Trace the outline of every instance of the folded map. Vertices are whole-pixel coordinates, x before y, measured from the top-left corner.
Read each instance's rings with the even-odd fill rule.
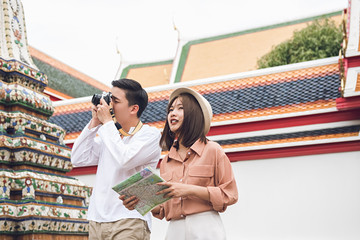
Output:
[[[134,208],[143,216],[155,207],[160,204],[170,199],[171,198],[164,198],[164,194],[156,195],[156,193],[168,187],[166,186],[160,186],[155,183],[164,182],[164,180],[150,167],[146,167],[141,171],[133,175],[127,179],[112,188],[115,191],[120,195],[125,195],[125,198],[135,196],[140,200]]]

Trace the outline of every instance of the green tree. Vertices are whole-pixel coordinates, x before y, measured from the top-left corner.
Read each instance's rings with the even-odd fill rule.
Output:
[[[335,56],[337,56],[341,47],[342,39],[342,32],[341,27],[337,27],[334,21],[327,18],[319,19],[314,21],[305,28],[298,31],[295,31],[292,38],[272,48],[270,52],[260,58],[257,62],[259,68],[264,68],[289,64]]]

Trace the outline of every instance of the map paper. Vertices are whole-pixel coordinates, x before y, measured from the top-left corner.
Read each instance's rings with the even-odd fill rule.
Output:
[[[155,183],[164,182],[164,180],[150,167],[146,167],[141,171],[135,174],[124,181],[111,188],[115,191],[120,195],[125,195],[125,198],[135,196],[140,200],[134,208],[143,216],[155,207],[160,204],[170,199],[171,198],[164,198],[164,194],[157,195],[155,193],[168,187],[166,186],[160,186]]]

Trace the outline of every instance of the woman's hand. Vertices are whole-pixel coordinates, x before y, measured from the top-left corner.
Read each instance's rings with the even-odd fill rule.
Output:
[[[152,214],[155,215],[160,213],[161,208],[159,205],[157,206],[151,210]]]
[[[162,194],[164,194],[164,197],[171,197],[169,198],[176,197],[184,197],[190,195],[190,189],[192,185],[185,184],[172,182],[161,182],[156,184],[169,187],[167,188],[166,188],[156,193],[157,195]]]
[[[162,194],[164,194],[164,197],[170,197],[174,198],[179,197],[194,196],[204,200],[209,201],[210,197],[207,188],[205,187],[195,185],[179,183],[171,182],[161,182],[156,184],[169,187],[156,193],[157,195]]]
[[[139,199],[135,197],[137,196],[132,196],[128,198],[127,199],[125,195],[122,195],[118,198],[123,201],[123,205],[129,210],[134,210],[135,208],[135,207],[139,201]]]

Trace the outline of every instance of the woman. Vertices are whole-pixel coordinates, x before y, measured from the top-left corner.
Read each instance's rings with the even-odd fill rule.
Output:
[[[225,233],[219,212],[224,212],[229,205],[236,203],[238,196],[236,184],[231,165],[229,160],[220,145],[205,138],[209,130],[212,117],[212,110],[209,102],[198,93],[188,88],[178,88],[171,94],[167,111],[167,119],[159,145],[170,151],[162,161],[160,167],[160,175],[167,181],[159,184],[169,187],[156,194],[165,194],[172,199],[158,206],[152,210],[153,216],[161,219],[165,217],[170,222],[165,239],[208,239],[225,239]],[[123,195],[121,198],[128,209],[133,209],[138,200],[134,196],[125,200]]]

